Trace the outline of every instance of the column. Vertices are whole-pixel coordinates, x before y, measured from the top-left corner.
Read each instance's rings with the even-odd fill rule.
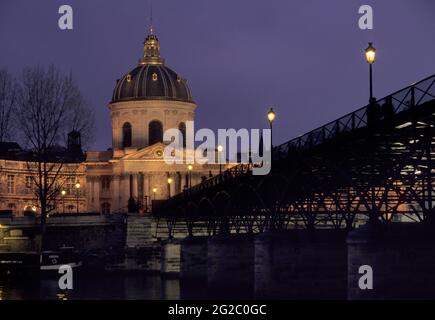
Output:
[[[150,187],[149,174],[145,172],[143,176],[144,180],[143,184],[144,186],[143,190],[144,198],[146,197],[147,201],[148,202],[144,204],[147,205],[148,205],[150,201],[149,199],[150,195]]]
[[[138,175],[137,179],[138,183],[138,200],[142,202],[143,204],[144,194],[144,177],[142,172],[139,172]]]
[[[177,191],[177,193],[180,193],[182,190],[182,177],[179,171],[178,173],[177,171],[176,175]]]
[[[119,206],[121,210],[121,212],[127,212],[128,198],[129,200],[130,194],[130,183],[129,174],[122,174],[120,184],[120,202]]]
[[[177,181],[176,180],[176,176],[172,174],[171,174],[168,176],[172,179],[172,183],[170,185],[170,195],[171,197],[175,195],[176,193],[177,195],[176,189],[176,185]]]
[[[112,186],[113,184],[112,191],[112,212],[118,212],[119,208],[119,199],[120,195],[119,191],[120,177],[118,176],[113,176],[112,181]]]
[[[88,206],[87,210],[89,211],[93,210],[94,202],[94,198],[93,185],[94,177],[90,176],[89,175],[86,179],[87,192],[86,193]],[[63,211],[63,203],[60,203],[61,207],[58,209],[61,211]],[[62,201],[64,201],[63,198]]]
[[[93,195],[93,199],[94,201],[93,206],[94,212],[100,212],[101,214],[100,197],[100,188],[101,182],[100,177],[95,177],[92,182],[93,184],[93,191],[92,189]]]
[[[132,195],[135,200],[137,201],[138,199],[138,173],[134,173],[133,176],[133,188],[132,192],[133,191]]]

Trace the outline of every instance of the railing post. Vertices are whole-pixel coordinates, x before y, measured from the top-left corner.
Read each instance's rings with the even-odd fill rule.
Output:
[[[415,86],[414,84],[411,88],[411,107],[415,107]]]
[[[351,123],[352,121],[351,127],[352,125],[352,131],[355,130],[355,124],[356,126],[355,121],[355,112],[352,113],[352,118]]]

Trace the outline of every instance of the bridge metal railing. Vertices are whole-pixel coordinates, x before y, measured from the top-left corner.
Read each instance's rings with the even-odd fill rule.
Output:
[[[366,127],[373,121],[382,120],[423,104],[435,99],[435,74],[414,84],[376,101],[376,103],[367,105],[338,119],[273,148],[272,153],[272,159],[281,159],[286,157],[293,151],[308,149],[321,144],[336,137],[341,134]],[[170,202],[179,200],[194,194],[200,191],[208,189],[241,175],[250,174],[255,164],[240,164],[226,170],[222,174],[206,179],[197,185],[185,190],[168,200]]]
[[[191,195],[203,190],[208,189],[235,178],[243,174],[248,174],[252,172],[252,168],[256,165],[248,162],[248,164],[241,163],[230,168],[224,171],[220,174],[209,178],[196,185],[184,190],[180,193],[170,198],[168,201],[175,201]]]
[[[347,132],[351,132],[369,125],[371,121],[380,120],[393,116],[399,113],[422,104],[431,100],[435,99],[435,74],[414,84],[376,101],[376,103],[367,105],[338,119],[282,144],[274,148],[273,153],[274,159],[279,159],[285,157],[292,151],[311,148],[324,142],[335,138],[340,134]]]

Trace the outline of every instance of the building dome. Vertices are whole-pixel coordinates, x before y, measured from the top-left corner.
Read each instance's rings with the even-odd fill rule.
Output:
[[[172,100],[188,102],[192,102],[192,96],[186,80],[182,78],[179,74],[166,66],[164,60],[160,55],[160,45],[157,37],[153,32],[151,27],[150,33],[145,40],[144,45],[144,55],[139,61],[139,65],[130,71],[118,80],[113,93],[112,102],[116,102],[136,100]]]

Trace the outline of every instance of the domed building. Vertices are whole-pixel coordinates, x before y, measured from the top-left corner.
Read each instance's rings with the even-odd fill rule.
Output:
[[[219,173],[219,165],[214,164],[200,165],[194,163],[189,171],[187,164],[167,165],[163,158],[164,147],[163,134],[167,129],[178,128],[185,137],[186,129],[186,121],[194,121],[196,106],[186,80],[179,74],[167,66],[160,53],[160,43],[152,28],[144,42],[143,55],[136,66],[122,76],[116,83],[108,108],[111,114],[112,128],[112,148],[106,151],[88,151],[84,160],[80,140],[80,134],[72,132],[68,138],[68,148],[60,152],[71,153],[71,158],[62,170],[63,190],[50,209],[50,213],[124,213],[129,211],[150,212],[153,200],[164,200],[199,182],[205,177]],[[2,171],[0,178],[0,214],[7,212],[17,216],[39,213],[38,204],[33,192],[34,186],[27,165],[31,155],[15,143],[0,143],[0,164]],[[185,149],[184,153],[193,152]]]
[[[186,128],[186,121],[194,121],[196,105],[187,82],[180,74],[167,66],[160,53],[160,42],[151,27],[149,34],[145,39],[143,55],[136,66],[122,76],[116,83],[109,108],[112,122],[112,149],[104,152],[88,152],[86,162],[87,197],[88,211],[99,212],[127,212],[129,199],[134,199],[141,210],[149,211],[153,200],[162,200],[181,192],[184,188],[199,183],[202,178],[220,172],[217,165],[194,165],[190,172],[186,164],[167,165],[163,159],[163,134],[167,129],[178,128],[185,136]]]
[[[118,158],[130,153],[135,150],[153,145],[163,141],[163,132],[170,128],[179,128],[184,132],[186,121],[194,119],[194,113],[196,106],[192,99],[191,93],[186,81],[177,73],[165,65],[164,59],[160,55],[160,44],[151,27],[150,33],[145,40],[143,57],[139,60],[139,64],[117,81],[109,108],[111,112],[113,140],[114,157]]]

